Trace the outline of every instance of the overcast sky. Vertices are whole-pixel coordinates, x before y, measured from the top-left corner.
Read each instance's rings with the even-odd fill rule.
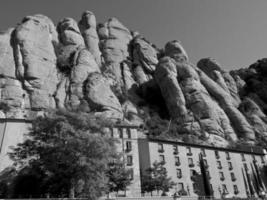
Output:
[[[191,61],[195,64],[200,58],[209,57],[213,57],[227,70],[234,68],[247,67],[258,59],[267,57],[267,0],[0,0],[0,29],[3,30],[9,27],[15,26],[25,16],[39,13],[46,15],[52,19],[55,24],[61,19],[65,17],[71,17],[79,21],[82,11],[89,10],[95,13],[98,22],[103,22],[112,17],[116,17],[127,27],[132,30],[137,30],[150,41],[159,47],[163,47],[167,41],[176,39],[181,41],[188,54]]]

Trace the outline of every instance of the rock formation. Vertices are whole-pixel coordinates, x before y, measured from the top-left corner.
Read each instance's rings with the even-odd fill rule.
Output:
[[[64,18],[55,27],[53,23],[48,17],[41,15],[26,16],[15,28],[0,33],[0,98],[1,110],[8,118],[21,118],[30,119],[49,108],[74,109],[81,108],[85,112],[91,112],[100,117],[109,119],[114,122],[119,122],[137,125],[143,124],[154,117],[169,121],[171,125],[176,127],[177,132],[173,137],[180,140],[189,136],[193,136],[211,145],[226,146],[241,139],[246,142],[252,144],[260,141],[267,141],[267,59],[259,60],[248,68],[226,72],[218,62],[211,58],[203,58],[196,65],[192,63],[184,48],[178,40],[168,41],[163,49],[158,48],[137,32],[131,31],[127,28],[116,18],[112,18],[103,23],[97,23],[95,15],[89,11],[85,11],[78,23],[73,18]]]

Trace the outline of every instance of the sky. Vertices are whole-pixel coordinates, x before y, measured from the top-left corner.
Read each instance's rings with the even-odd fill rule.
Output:
[[[60,19],[67,17],[71,17],[78,21],[85,10],[91,10],[96,16],[97,22],[104,22],[111,17],[115,17],[131,30],[138,31],[147,39],[162,49],[169,40],[180,40],[188,54],[191,62],[196,63],[199,59],[207,57],[215,58],[222,66],[226,71],[248,66],[261,58],[267,57],[267,0],[0,0],[0,30],[4,30],[10,27],[16,26],[24,16],[35,14],[44,14],[51,18],[56,25]]]

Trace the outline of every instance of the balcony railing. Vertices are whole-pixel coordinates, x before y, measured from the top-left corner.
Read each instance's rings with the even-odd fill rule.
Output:
[[[179,153],[178,150],[174,150],[173,154],[176,155]]]
[[[160,153],[164,153],[164,149],[158,149],[159,154]]]
[[[235,177],[233,178],[230,179],[233,181],[233,182],[237,180]]]
[[[194,167],[195,166],[192,162],[190,165],[189,163],[189,167]]]
[[[239,194],[239,190],[235,190],[234,193],[235,195]]]

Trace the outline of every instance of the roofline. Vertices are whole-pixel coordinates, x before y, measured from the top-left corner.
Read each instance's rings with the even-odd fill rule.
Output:
[[[184,142],[174,141],[167,140],[154,138],[148,138],[147,137],[148,141],[155,142],[159,142],[163,143],[174,144],[183,146],[187,146],[201,148],[209,149],[214,150],[224,151],[228,152],[243,153],[255,155],[265,155],[263,151],[263,147],[262,149],[261,147],[262,153],[249,151],[238,149],[226,148],[222,147],[218,147],[205,145],[189,143]],[[251,149],[254,147],[249,146],[245,146]]]
[[[32,123],[33,120],[32,119],[18,118],[0,118],[0,122],[21,122],[28,123]]]
[[[256,155],[265,155],[263,151],[263,147],[262,149],[261,147],[262,153],[257,152],[247,151],[239,149],[226,148],[222,147],[217,147],[206,145],[196,144],[183,142],[177,141],[173,141],[161,139],[154,138],[148,137],[147,138],[143,140],[147,140],[153,142],[159,142],[164,143],[175,144],[183,146],[187,146],[201,148],[216,150],[231,152],[240,153],[244,153]],[[33,120],[31,119],[19,118],[0,118],[0,122],[17,122],[32,123]],[[131,125],[124,125],[116,124],[112,127],[123,128],[132,128],[139,129],[140,127],[141,126]],[[251,150],[254,148],[250,146],[246,146]]]

